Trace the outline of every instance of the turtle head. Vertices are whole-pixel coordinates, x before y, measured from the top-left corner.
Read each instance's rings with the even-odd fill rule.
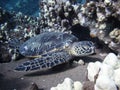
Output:
[[[81,42],[77,42],[73,43],[73,44],[71,48],[70,53],[75,56],[85,56],[95,53],[95,47],[93,43],[94,42],[88,41],[79,41]]]

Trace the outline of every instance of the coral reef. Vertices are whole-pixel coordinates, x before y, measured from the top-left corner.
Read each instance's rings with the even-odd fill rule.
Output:
[[[12,12],[8,12],[4,10],[1,7],[0,10],[0,19],[1,17],[0,22],[1,22],[0,29],[0,41],[1,45],[5,45],[3,46],[7,49],[7,53],[10,54],[11,60],[14,58],[16,60],[19,53],[17,49],[21,43],[29,39],[29,38],[34,36],[40,33],[40,29],[41,25],[40,26],[41,21],[40,23],[39,18],[35,17],[32,17],[21,14],[23,13],[17,12],[19,13]],[[4,56],[4,53],[2,53],[2,56]],[[2,47],[2,46],[0,47],[1,49]]]
[[[50,29],[48,30],[51,31],[61,31],[71,33],[72,30],[71,29],[77,24],[79,24],[84,27],[89,27],[90,31],[91,38],[92,37],[96,37],[103,41],[105,41],[103,42],[111,48],[111,49],[116,51],[118,52],[120,51],[115,48],[119,48],[119,44],[113,42],[119,42],[119,36],[116,37],[116,39],[111,38],[111,36],[109,36],[110,32],[114,31],[115,28],[120,28],[119,23],[120,25],[120,12],[119,10],[120,6],[120,1],[115,1],[107,0],[96,2],[92,1],[88,1],[88,2],[82,5],[80,4],[74,4],[69,1],[65,2],[64,0],[60,2],[56,0],[57,1],[53,0],[49,2],[46,1],[48,0],[42,0],[40,3],[40,9],[42,10],[41,14],[42,20],[43,18],[44,28]],[[112,45],[113,44],[115,45]]]

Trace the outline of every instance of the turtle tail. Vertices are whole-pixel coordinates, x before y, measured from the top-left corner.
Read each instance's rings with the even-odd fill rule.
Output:
[[[16,38],[14,38],[8,41],[9,47],[14,48],[19,48],[19,47],[22,43],[22,41]]]

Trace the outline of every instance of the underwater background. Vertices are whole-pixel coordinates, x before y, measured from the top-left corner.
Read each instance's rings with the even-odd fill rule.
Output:
[[[106,87],[110,88],[109,90],[116,90],[120,89],[120,0],[0,0],[0,90],[77,90],[76,88],[83,88],[81,90],[93,90],[94,87],[98,87],[94,90],[107,90]],[[37,60],[33,55],[28,58],[23,53],[23,56],[20,47],[23,47],[23,52],[25,48],[26,49],[31,49],[26,46],[30,46],[32,47],[37,46],[34,51],[43,51],[44,49],[39,50],[40,44],[36,44],[32,41],[32,45],[28,43],[25,47],[21,45],[25,45],[28,40],[46,32],[52,32],[69,34],[74,36],[80,41],[84,41],[84,40],[93,42],[95,47],[95,53],[89,56],[81,57],[76,57],[68,63],[62,64],[50,69],[41,69],[37,71],[29,72],[18,72],[14,69],[23,62],[28,61],[33,61],[29,59]],[[75,42],[68,43],[63,41],[63,43],[57,44],[61,41],[56,42],[53,46],[57,45],[57,48],[47,47],[51,49],[48,54],[48,52],[46,52],[41,55],[38,54],[36,57],[40,56],[40,60],[43,58],[49,58],[50,54],[51,53],[55,55],[58,60],[59,60],[55,52],[57,49],[59,52],[65,51],[69,51],[65,47],[73,46],[70,44]],[[40,42],[47,41],[47,39],[50,35],[47,34]],[[31,52],[33,54],[35,53],[30,51],[30,53],[26,52],[29,56]],[[35,63],[36,67],[39,63]],[[58,41],[54,38],[53,36],[53,40]],[[38,38],[34,41],[37,42]],[[52,41],[49,38],[48,41]],[[45,44],[47,44],[43,43],[43,48]],[[104,76],[106,78],[100,78]],[[60,85],[62,87],[56,87]],[[44,50],[46,51],[46,46]],[[107,85],[105,84],[107,80]],[[65,59],[69,59],[69,57]],[[97,75],[97,79],[95,78]],[[26,65],[28,64],[23,64]]]
[[[0,0],[0,7],[1,7],[6,10],[9,11],[21,12],[26,15],[36,16],[40,15],[38,14],[40,10],[39,9],[39,4],[40,0]],[[86,0],[76,0],[76,3],[81,3],[82,4],[86,2]]]
[[[0,0],[0,7],[1,7],[6,10],[9,11],[22,12],[24,14],[28,15],[37,16],[39,11],[39,7],[38,9],[39,5],[38,2],[40,1],[38,0]]]

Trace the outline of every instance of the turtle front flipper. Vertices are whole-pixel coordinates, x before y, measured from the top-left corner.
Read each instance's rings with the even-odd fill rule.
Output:
[[[24,63],[15,68],[16,71],[30,71],[40,69],[47,68],[51,68],[55,66],[66,62],[70,60],[72,57],[70,54],[65,51],[60,51],[58,52],[53,52],[46,54],[42,55],[40,58],[36,58],[32,60],[24,62]]]

